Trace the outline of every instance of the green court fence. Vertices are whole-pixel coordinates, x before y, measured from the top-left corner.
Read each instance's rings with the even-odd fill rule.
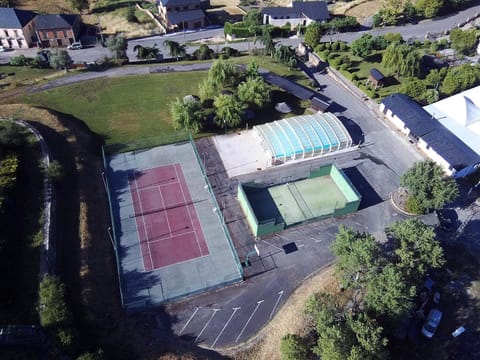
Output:
[[[215,207],[217,209],[216,213],[220,221],[221,225],[230,247],[230,249],[235,260],[240,274],[243,276],[244,272],[240,260],[236,251],[234,245],[227,227],[225,223],[224,218],[217,201],[214,192],[208,179],[207,173],[197,149],[192,136],[189,132],[188,137],[195,154],[196,158],[201,170],[208,188],[209,193],[211,197]]]
[[[109,144],[104,145],[104,152],[107,154],[115,154],[130,151],[150,148],[156,146],[164,145],[187,141],[191,138],[191,134],[186,131],[177,131],[172,133],[159,135],[157,136],[147,137],[133,141],[127,142],[121,142]]]
[[[118,277],[120,298],[122,308],[125,307],[124,298],[122,288],[122,281],[120,265],[120,261],[118,253],[118,245],[113,210],[110,192],[110,186],[109,188],[108,178],[106,174],[107,170],[107,165],[104,148],[102,145],[102,156],[104,171],[102,175],[104,182],[106,192],[109,206],[110,217],[111,221],[111,229],[109,229],[109,234],[111,238],[112,244],[114,251],[117,269],[117,273]]]

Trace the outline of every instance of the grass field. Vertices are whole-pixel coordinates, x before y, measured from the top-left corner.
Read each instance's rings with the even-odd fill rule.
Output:
[[[107,144],[131,142],[174,132],[169,111],[169,104],[177,98],[182,98],[187,94],[198,94],[198,83],[206,77],[206,72],[192,72],[190,73],[178,73],[158,74],[94,80],[31,95],[24,97],[23,101],[36,106],[48,108],[82,121],[94,132],[102,136]]]
[[[54,74],[58,73],[58,70],[48,69],[41,69],[31,68],[26,66],[24,67],[5,65],[0,65],[0,90],[6,90],[20,86],[27,86],[32,85],[44,80],[48,77]],[[63,71],[61,73],[65,74]]]

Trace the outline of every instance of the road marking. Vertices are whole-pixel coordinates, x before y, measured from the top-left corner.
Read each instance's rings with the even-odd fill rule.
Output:
[[[280,299],[282,296],[284,292],[283,290],[279,292],[278,291],[278,295],[279,295],[277,300],[275,304],[269,317],[269,319],[271,319],[275,311],[277,306],[278,306]]]
[[[205,325],[197,336],[194,341],[194,343],[198,343],[197,342],[199,338],[207,327],[213,318],[220,309],[216,309],[214,308],[211,316]]]
[[[261,301],[257,301],[257,304],[254,310],[248,319],[246,323],[239,334],[235,340],[235,343],[237,343],[243,333],[259,307],[264,301],[265,300],[259,300]]]
[[[281,251],[283,251],[283,249],[274,245],[270,243],[265,240],[260,240],[263,242],[264,242],[272,247]]]
[[[189,325],[190,322],[196,314],[200,308],[201,307],[197,307],[191,316],[183,327],[180,331],[178,335],[180,336],[188,325]]]
[[[298,243],[297,248],[301,248],[305,246],[305,244],[299,244]]]
[[[231,309],[233,310],[233,311],[230,317],[227,321],[222,329],[215,339],[211,346],[212,350],[213,349],[217,342],[220,337],[225,329],[228,325],[229,323],[232,319],[235,314],[240,308],[241,307],[236,307]]]

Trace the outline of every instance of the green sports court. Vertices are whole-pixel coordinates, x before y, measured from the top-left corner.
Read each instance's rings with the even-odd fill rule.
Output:
[[[340,216],[357,211],[361,200],[361,196],[343,172],[333,164],[329,164],[311,172],[308,178],[273,186],[269,186],[261,183],[246,183],[238,185],[238,199],[245,215],[250,228],[254,236],[262,236],[283,230],[287,227],[316,219],[320,219],[335,216]]]

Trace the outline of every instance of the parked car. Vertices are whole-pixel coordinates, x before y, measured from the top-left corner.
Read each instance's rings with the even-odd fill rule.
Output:
[[[422,334],[428,338],[432,338],[434,335],[438,327],[442,317],[442,313],[440,310],[436,309],[432,309],[429,313],[426,321],[421,330]]]
[[[75,50],[82,49],[83,47],[81,43],[82,42],[73,42],[72,44],[67,47],[67,49],[71,50]]]
[[[0,52],[2,52],[6,51],[6,48],[4,46],[0,46]]]

